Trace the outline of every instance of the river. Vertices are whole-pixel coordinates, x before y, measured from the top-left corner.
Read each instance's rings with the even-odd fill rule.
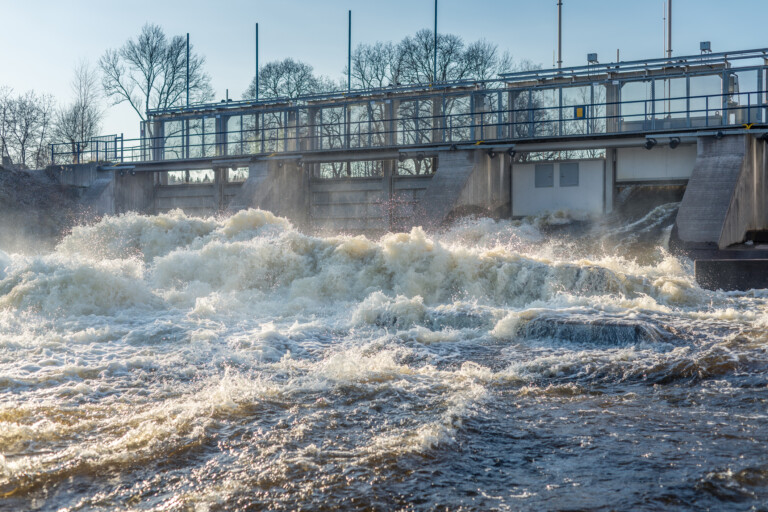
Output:
[[[668,254],[664,245],[677,205],[669,203],[634,221],[586,226],[558,215],[520,221],[462,220],[440,234],[419,229],[379,237],[307,235],[265,211],[247,210],[228,218],[192,218],[178,212],[154,216],[126,215],[75,228],[53,251],[42,254],[0,254],[0,509],[5,510],[592,510],[764,510],[768,496],[768,291],[722,292],[703,290],[694,283],[692,261]]]

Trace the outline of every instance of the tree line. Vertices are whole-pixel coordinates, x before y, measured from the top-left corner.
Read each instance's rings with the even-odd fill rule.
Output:
[[[438,34],[437,49],[437,75],[434,77],[434,34],[431,30],[425,29],[396,43],[390,42],[379,42],[357,45],[351,54],[351,86],[358,89],[382,88],[403,85],[428,84],[464,80],[484,81],[494,78],[501,73],[535,68],[530,61],[515,62],[508,52],[501,52],[497,45],[482,39],[468,44],[460,37],[452,34]],[[271,62],[259,67],[258,98],[263,99],[284,97],[288,98],[347,89],[346,77],[335,80],[315,73],[313,67],[309,64],[289,58],[280,61]],[[249,99],[257,97],[255,75],[243,96]],[[348,76],[346,67],[342,71],[343,77]]]
[[[87,150],[87,142],[98,135],[107,105],[129,104],[143,123],[149,110],[179,107],[187,102],[187,56],[186,39],[182,36],[168,37],[160,26],[147,23],[138,35],[119,48],[106,50],[95,68],[82,61],[75,69],[71,83],[72,97],[68,103],[60,107],[53,96],[32,91],[17,94],[10,88],[0,86],[0,156],[5,165],[40,168],[50,163],[49,145],[53,142],[69,144],[73,150]],[[429,30],[421,30],[396,42],[379,42],[358,45],[351,55],[351,79],[353,88],[379,88],[410,84],[426,84],[462,80],[487,80],[505,72],[533,67],[529,62],[515,63],[507,52],[501,52],[495,44],[482,40],[466,43],[460,36],[439,33],[437,44],[437,76],[433,76],[434,34]],[[316,74],[311,65],[291,58],[265,63],[259,70],[258,99],[288,98],[346,89],[347,68],[338,79]],[[191,48],[189,54],[189,103],[209,102],[215,97],[210,77],[205,71],[205,58]],[[257,97],[255,75],[243,96],[249,99]],[[144,135],[152,136],[148,124]]]

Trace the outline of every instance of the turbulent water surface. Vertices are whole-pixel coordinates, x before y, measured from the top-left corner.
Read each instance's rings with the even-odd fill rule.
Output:
[[[664,205],[635,222],[587,228],[557,227],[568,220],[555,217],[521,221],[463,220],[441,234],[419,230],[372,239],[350,236],[310,236],[266,212],[249,210],[225,219],[196,219],[178,213],[156,216],[125,215],[75,229],[53,252],[39,256],[0,253],[0,510],[168,510],[351,509],[552,510],[765,509],[768,498],[768,292],[725,293],[702,290],[693,281],[691,262],[668,255],[662,243],[676,205]]]

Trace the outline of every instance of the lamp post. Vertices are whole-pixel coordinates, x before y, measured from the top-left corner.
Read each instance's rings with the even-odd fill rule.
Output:
[[[437,51],[438,43],[437,22],[438,4],[438,0],[435,0],[434,5],[434,31],[433,54],[433,83],[437,83]]]
[[[348,12],[348,70],[348,92],[351,92],[351,28],[352,24],[351,19],[351,9]]]
[[[668,0],[667,5],[667,58],[672,58],[672,0]]]
[[[562,0],[558,0],[558,57],[557,64],[558,68],[562,68]]]

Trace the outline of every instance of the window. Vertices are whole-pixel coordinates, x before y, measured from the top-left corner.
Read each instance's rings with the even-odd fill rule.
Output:
[[[239,167],[237,168],[229,168],[227,171],[227,182],[232,183],[243,182],[247,180],[249,176],[249,167]]]
[[[536,164],[535,169],[535,188],[548,188],[554,186],[554,164]]]
[[[559,187],[579,187],[579,163],[561,163],[559,166]]]

